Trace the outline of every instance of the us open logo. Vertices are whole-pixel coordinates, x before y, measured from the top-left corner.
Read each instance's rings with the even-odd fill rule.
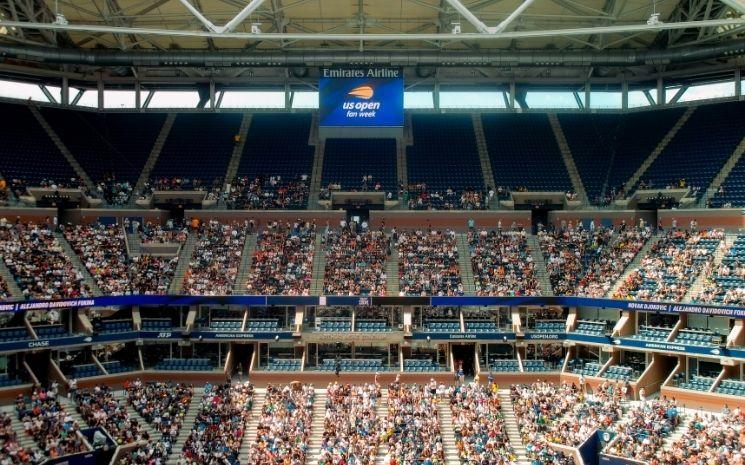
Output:
[[[342,109],[347,110],[346,117],[349,118],[375,118],[376,114],[376,111],[380,109],[380,101],[370,101],[374,96],[374,88],[368,85],[363,85],[354,88],[349,91],[347,95],[355,100],[343,102]]]

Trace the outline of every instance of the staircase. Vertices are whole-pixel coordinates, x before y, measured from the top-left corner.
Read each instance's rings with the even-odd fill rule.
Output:
[[[257,242],[258,234],[254,233],[248,235],[244,243],[244,246],[242,251],[241,260],[235,280],[233,288],[233,293],[237,295],[241,295],[246,293],[247,289],[248,276],[250,272],[250,267],[252,262],[252,258]]]
[[[531,255],[535,264],[535,271],[539,283],[541,295],[546,296],[552,296],[554,295],[545,260],[539,244],[537,236],[530,234],[526,236],[527,244],[530,250]]]
[[[34,116],[46,132],[55,145],[60,151],[76,173],[77,177],[81,179],[90,191],[94,192],[96,187],[82,167],[77,161],[74,156],[69,150],[55,131],[41,114],[39,110],[35,105],[29,104],[28,107]]]
[[[318,139],[315,145],[315,149],[313,165],[311,177],[308,209],[319,209],[319,195],[320,195],[324,156],[325,148],[325,141]]]
[[[661,450],[672,450],[673,444],[682,438],[688,427],[689,422],[684,415],[682,419],[673,431],[669,436],[663,439]]]
[[[326,389],[316,389],[315,394],[315,398],[312,409],[312,419],[308,444],[308,448],[310,460],[308,463],[318,463],[318,459],[321,451],[321,444],[323,439],[325,416],[325,410],[327,398]]]
[[[7,413],[12,417],[11,428],[15,434],[19,445],[23,448],[33,451],[39,450],[38,446],[31,436],[26,434],[24,430],[22,421],[18,420],[14,405],[8,405],[0,408],[0,412]]]
[[[193,428],[196,416],[198,412],[200,403],[204,393],[204,388],[194,388],[194,394],[191,402],[182,422],[179,432],[171,447],[171,451],[165,465],[176,465],[184,445],[190,435],[191,429]],[[158,436],[152,436],[157,438]]]
[[[245,145],[252,118],[251,114],[246,113],[243,116],[238,134],[239,136],[239,141],[235,144],[232,155],[230,160],[224,177],[223,192],[227,192],[227,186],[232,182],[235,177],[240,164],[241,159]],[[219,201],[225,203],[222,199]]]
[[[5,264],[4,260],[0,260],[0,277],[7,285],[8,290],[10,294],[12,299],[18,299],[23,298],[23,293],[17,283],[12,274]]]
[[[75,422],[82,428],[86,427],[87,424],[77,410],[77,406],[75,402],[63,395],[56,396],[57,397],[61,405],[66,413],[68,413],[73,420]]]
[[[719,188],[725,181],[729,174],[739,161],[745,151],[745,136],[735,149],[730,157],[716,176],[702,197],[699,203],[698,207],[705,207],[709,200],[715,195]]]
[[[494,186],[494,178],[487,146],[485,138],[481,115],[473,112],[472,116],[472,120],[481,167],[485,187]]]
[[[474,295],[476,290],[472,267],[471,265],[470,252],[468,244],[467,233],[458,233],[456,238],[459,257],[459,268],[461,279],[463,286],[464,293],[468,295]]]
[[[125,236],[127,243],[128,252],[130,257],[137,257],[141,256],[141,239],[137,233],[129,233],[125,232]]]
[[[82,274],[84,283],[90,288],[94,296],[101,296],[102,292],[94,279],[70,245],[61,232],[54,232],[55,237],[60,245],[64,254],[69,258],[74,268]]]
[[[388,413],[388,390],[381,388],[381,396],[376,407],[376,417],[379,422],[386,418]],[[375,463],[377,465],[388,465],[384,460],[388,450],[387,444],[381,441],[378,446]]]
[[[193,255],[197,240],[197,236],[195,232],[189,232],[187,239],[180,251],[177,265],[172,282],[170,284],[168,294],[179,294],[182,290],[186,273],[189,267],[191,258]]]
[[[322,295],[324,290],[324,281],[325,275],[326,257],[324,245],[322,242],[323,234],[316,234],[315,249],[313,260],[312,269],[311,295]]]
[[[517,457],[517,463],[520,465],[531,465],[531,461],[528,459],[526,450],[522,442],[517,420],[514,413],[514,408],[509,394],[509,390],[500,390],[499,394],[505,425],[505,429],[509,438],[510,443]]]
[[[437,408],[438,412],[440,427],[443,443],[445,465],[460,465],[461,463],[459,455],[457,450],[454,427],[454,422],[447,398],[439,400]]]
[[[588,200],[586,192],[577,168],[574,162],[572,154],[564,133],[559,121],[557,115],[552,113],[548,115],[549,120],[557,143],[558,145],[575,193],[584,205],[588,205]]]
[[[631,193],[634,187],[646,171],[663,151],[669,143],[694,112],[696,107],[689,107],[675,124],[668,132],[658,144],[652,152],[626,183],[624,187],[627,193]]]
[[[147,160],[143,167],[139,177],[133,189],[134,194],[130,201],[130,206],[134,206],[137,195],[141,190],[150,177],[152,171],[158,159],[167,138],[170,132],[176,118],[176,113],[169,113],[166,118],[159,134],[154,143]]]
[[[399,272],[399,259],[396,244],[391,241],[391,254],[387,257],[385,267],[386,265],[386,275],[387,279],[386,288],[386,295],[391,296],[398,296],[400,291]]]
[[[639,268],[642,260],[647,254],[655,243],[657,242],[658,236],[654,233],[639,251],[632,262],[630,262],[624,271],[605,296],[611,298],[617,292],[632,273]]]
[[[727,252],[734,243],[738,235],[734,235],[726,234],[723,240],[726,246],[725,248],[717,247],[713,256],[712,262],[700,272],[686,293],[682,300],[684,302],[690,302],[695,300],[701,293],[707,279],[711,276],[712,272],[718,268]]]
[[[408,172],[406,150],[405,142],[400,138],[396,138],[397,172],[397,180],[399,186],[404,186],[408,184]],[[400,208],[403,209],[408,209],[408,204],[404,202],[402,198],[399,198]]]
[[[256,388],[254,392],[254,397],[252,410],[249,418],[245,424],[245,431],[239,452],[239,461],[243,464],[249,464],[248,455],[250,450],[251,444],[255,442],[257,437],[257,430],[261,416],[260,415],[266,400],[266,388]]]

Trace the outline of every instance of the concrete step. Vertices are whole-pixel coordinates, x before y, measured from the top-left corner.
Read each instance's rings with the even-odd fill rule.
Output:
[[[70,260],[75,269],[81,272],[85,284],[89,286],[94,296],[101,296],[102,293],[95,280],[80,259],[64,236],[61,232],[55,232],[54,234],[64,253]]]
[[[266,389],[255,389],[252,411],[248,419],[245,424],[245,431],[239,452],[239,459],[241,464],[249,464],[248,457],[251,445],[255,442],[260,418],[260,414],[264,406],[266,399]]]
[[[178,262],[175,270],[173,279],[169,287],[169,294],[178,294],[182,291],[184,283],[184,279],[190,265],[190,261],[196,246],[197,238],[197,234],[194,232],[189,232],[186,242],[182,246],[179,252]]]

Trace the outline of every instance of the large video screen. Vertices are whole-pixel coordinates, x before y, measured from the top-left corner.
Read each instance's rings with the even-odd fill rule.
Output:
[[[319,94],[320,126],[333,127],[403,127],[403,71],[398,68],[323,68],[319,82]]]

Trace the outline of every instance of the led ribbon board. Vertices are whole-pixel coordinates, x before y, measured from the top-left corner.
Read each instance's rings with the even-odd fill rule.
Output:
[[[319,123],[321,127],[403,127],[403,101],[404,89],[402,68],[322,68],[319,83],[319,108],[320,118]]]

